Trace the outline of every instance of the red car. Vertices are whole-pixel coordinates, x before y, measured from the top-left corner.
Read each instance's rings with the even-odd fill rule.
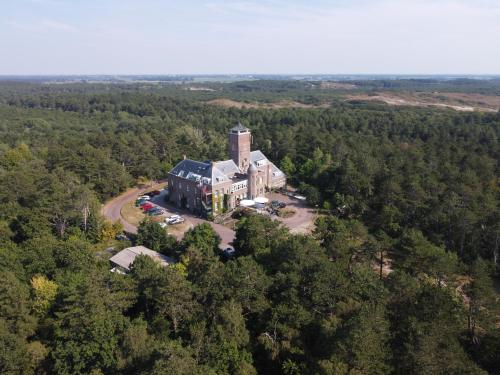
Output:
[[[141,205],[141,207],[144,211],[148,211],[154,207],[154,205],[150,203],[143,203],[145,204]]]

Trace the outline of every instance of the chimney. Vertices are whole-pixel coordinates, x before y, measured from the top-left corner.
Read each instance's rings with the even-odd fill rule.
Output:
[[[187,158],[185,154],[183,154],[183,160],[187,160],[185,159]]]

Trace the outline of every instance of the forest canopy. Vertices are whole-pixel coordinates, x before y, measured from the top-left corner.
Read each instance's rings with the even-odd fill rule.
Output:
[[[498,291],[500,228],[499,134],[500,114],[342,102],[332,97],[329,105],[319,108],[227,108],[206,104],[211,94],[154,84],[57,84],[1,82],[0,91],[0,372],[8,374],[139,374],[473,374],[498,373],[500,366],[500,343]],[[260,215],[249,215],[241,219],[236,230],[236,259],[227,261],[220,257],[218,236],[207,223],[193,228],[180,243],[148,222],[142,223],[136,240],[180,260],[176,267],[162,268],[146,257],[137,258],[128,276],[110,273],[105,248],[129,245],[114,240],[121,228],[106,221],[100,214],[100,204],[144,179],[160,180],[185,155],[198,160],[219,160],[227,157],[226,132],[239,120],[253,131],[253,148],[261,150],[289,176],[289,183],[297,188],[319,212],[314,232],[301,236]],[[232,83],[224,92],[227,97],[241,100],[241,91],[251,92],[251,100],[322,100],[301,82]],[[426,84],[422,82],[392,82],[392,86],[417,90]],[[390,259],[392,272],[382,272],[384,260]],[[454,86],[475,87],[471,82],[453,82]]]

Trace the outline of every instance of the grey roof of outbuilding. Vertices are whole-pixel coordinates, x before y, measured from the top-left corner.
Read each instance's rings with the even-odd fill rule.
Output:
[[[148,256],[161,265],[164,266],[175,263],[175,260],[172,258],[159,253],[148,248],[144,246],[137,246],[133,247],[130,247],[122,250],[109,259],[111,263],[121,267],[128,271],[129,271],[132,264],[137,256],[142,255]]]

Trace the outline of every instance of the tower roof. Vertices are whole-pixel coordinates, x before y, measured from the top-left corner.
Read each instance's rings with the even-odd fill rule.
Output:
[[[248,169],[248,173],[250,174],[254,174],[258,173],[258,170],[254,163],[251,163]]]
[[[249,130],[249,129],[242,125],[241,122],[238,122],[238,124],[232,128],[231,128],[230,132],[235,133],[248,132]]]

